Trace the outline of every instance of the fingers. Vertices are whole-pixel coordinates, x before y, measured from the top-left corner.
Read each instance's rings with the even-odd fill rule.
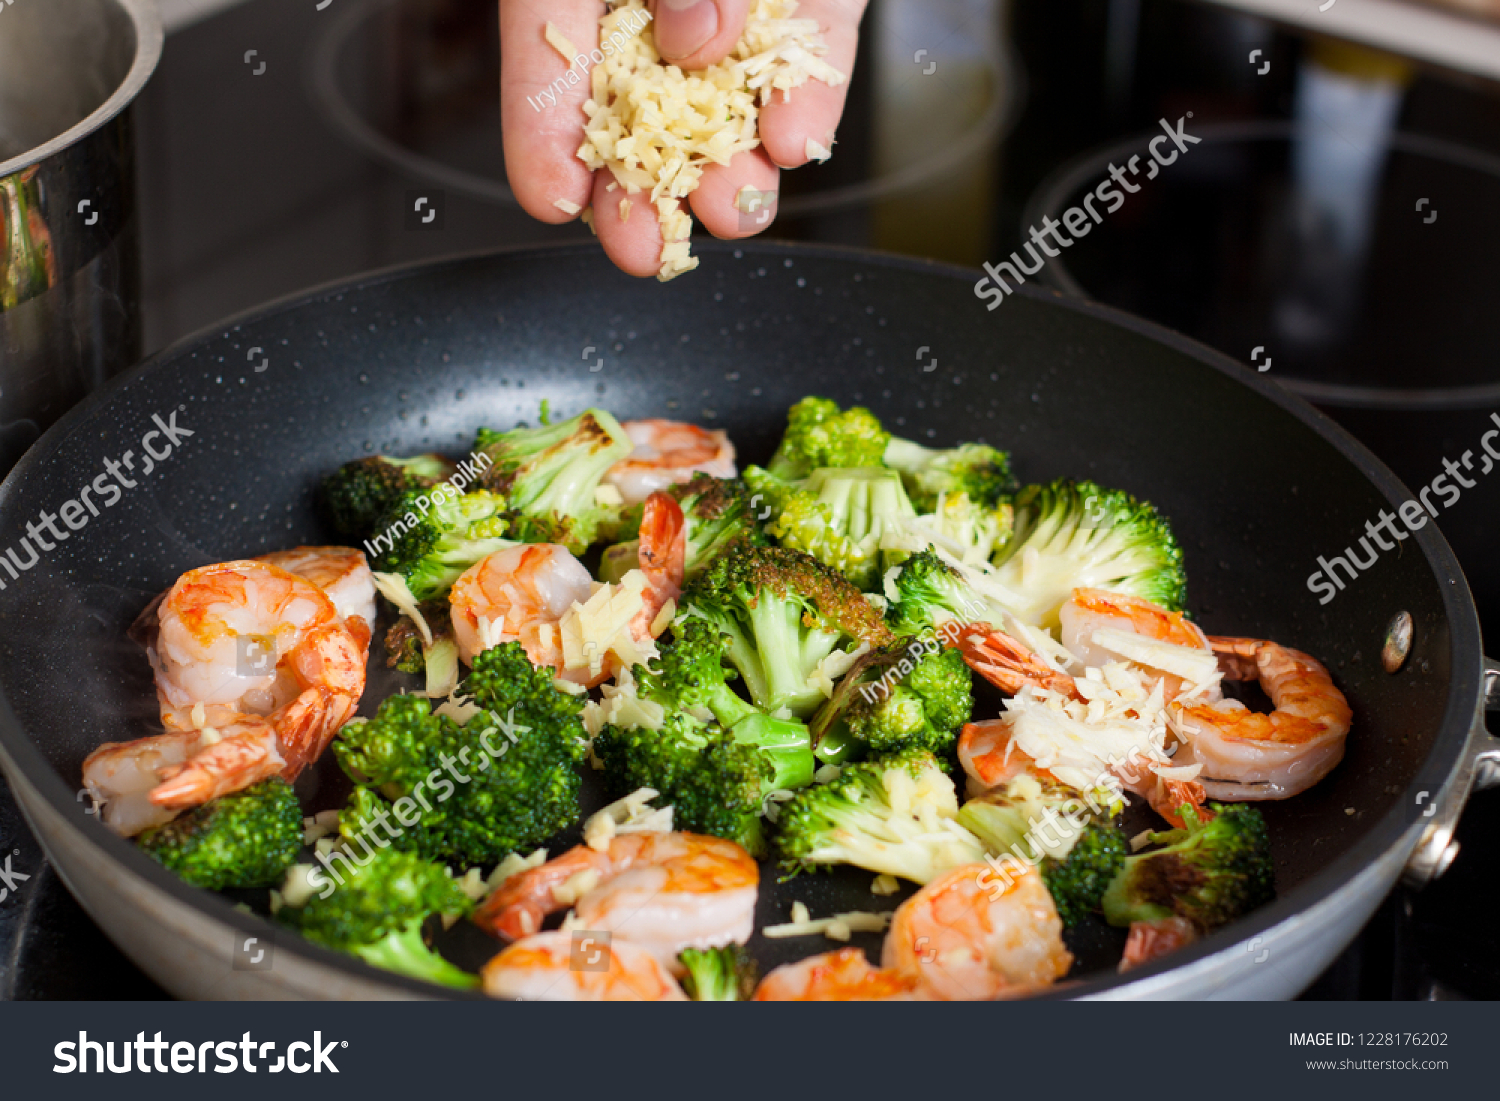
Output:
[[[502,124],[507,175],[519,203],[532,217],[555,225],[575,218],[553,204],[559,200],[587,207],[592,193],[592,172],[575,156],[582,139],[582,105],[590,94],[589,73],[571,67],[544,37],[548,20],[580,51],[588,54],[598,43],[598,3],[593,0],[499,0],[502,65]]]
[[[629,196],[622,186],[611,192],[606,189],[615,181],[608,170],[597,172],[593,185],[592,197],[594,228],[607,256],[620,269],[633,276],[644,277],[655,275],[659,270],[663,242],[655,206],[651,203],[649,190]],[[621,207],[622,198],[629,204],[626,213]]]
[[[654,7],[654,34],[658,51],[664,59],[685,69],[700,69],[723,59],[734,47],[743,31],[751,0],[656,0]]]
[[[793,91],[787,103],[779,92],[761,111],[759,126],[763,146],[773,162],[784,168],[798,167],[808,162],[807,142],[811,140],[828,149],[832,149],[834,136],[851,82],[847,80],[835,89],[818,80],[811,80]],[[847,78],[852,77],[858,41],[859,24],[868,0],[803,0],[794,17],[815,19],[830,50],[824,59]]]
[[[704,228],[720,239],[736,239],[755,235],[768,227],[775,216],[775,194],[778,188],[779,172],[762,147],[736,155],[727,166],[712,165],[705,169],[698,189],[689,197],[692,211]],[[752,209],[742,211],[737,204],[739,193],[746,187],[753,188],[763,196],[749,195],[744,205]]]

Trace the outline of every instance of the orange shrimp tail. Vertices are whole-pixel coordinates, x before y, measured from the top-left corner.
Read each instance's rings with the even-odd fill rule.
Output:
[[[1157,775],[1147,796],[1149,805],[1175,828],[1182,829],[1187,827],[1182,812],[1186,807],[1192,807],[1200,824],[1210,822],[1216,815],[1206,807],[1207,796],[1203,785],[1192,781],[1174,780],[1165,780]]]
[[[1013,695],[1028,686],[1053,689],[1074,699],[1079,697],[1072,677],[1051,668],[1020,642],[984,623],[973,623],[961,630],[957,646],[970,668],[995,686]]]
[[[228,737],[196,754],[185,764],[162,770],[162,782],[151,791],[149,798],[152,804],[170,809],[186,809],[249,786],[278,773],[285,764],[276,751],[273,738],[267,728]]]
[[[665,492],[656,491],[644,501],[639,537],[638,562],[649,583],[643,594],[644,607],[636,620],[643,629],[632,633],[639,637],[646,635],[663,607],[680,596],[685,576],[686,546],[685,519],[679,502]]]
[[[288,783],[293,782],[304,768],[319,757],[341,725],[347,710],[340,705],[335,694],[324,688],[309,688],[281,712],[276,721],[276,737],[285,765],[281,774]]]

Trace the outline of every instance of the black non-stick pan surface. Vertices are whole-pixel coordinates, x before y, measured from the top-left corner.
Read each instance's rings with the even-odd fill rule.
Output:
[[[1010,450],[1022,482],[1084,476],[1151,500],[1169,516],[1186,550],[1191,612],[1208,632],[1268,637],[1326,661],[1356,713],[1345,762],[1307,795],[1263,806],[1275,841],[1279,900],[1232,931],[1243,938],[1317,901],[1394,843],[1412,820],[1408,789],[1441,787],[1471,721],[1480,639],[1467,588],[1448,547],[1429,525],[1321,608],[1305,579],[1406,494],[1380,463],[1325,418],[1240,365],[1174,334],[1109,310],[1025,290],[991,313],[973,292],[974,272],[830,249],[707,244],[701,269],[667,286],[625,278],[589,246],[497,253],[384,272],[273,305],[171,348],[78,408],[39,443],[0,488],[0,543],[12,548],[44,509],[51,514],[132,452],[131,487],[15,580],[0,572],[0,676],[6,744],[19,767],[60,807],[78,812],[80,764],[94,746],[159,731],[149,667],[125,631],[142,606],[190,567],[331,539],[312,492],[320,477],[341,462],[370,453],[467,452],[477,427],[535,422],[542,398],[562,417],[598,403],[622,418],[662,416],[728,429],[745,462],[767,460],[793,401],[812,393],[871,407],[893,431],[933,446],[977,438]],[[780,882],[766,866],[758,925],[786,920],[794,898],[816,915],[897,905],[868,893],[869,874],[853,870]],[[1069,936],[1090,989],[1113,978],[1123,937],[1100,924]],[[168,889],[213,909],[227,902],[183,885],[91,820],[101,846]],[[1382,672],[1379,656],[1386,623],[1404,609],[1416,622],[1415,651],[1398,676]],[[339,805],[343,783],[330,755],[297,784],[309,811]],[[820,938],[770,942],[758,936],[751,946],[766,967],[831,947]],[[497,946],[462,924],[442,944],[459,962],[477,967]],[[148,465],[143,437],[176,412],[177,444]],[[363,712],[404,682],[386,671],[377,648]],[[1216,937],[1157,968],[1194,959],[1222,943]],[[305,952],[360,970],[364,965],[306,945]],[[856,937],[878,957],[879,936]],[[169,440],[160,435],[147,442],[158,457]],[[604,798],[591,779],[589,810]],[[264,912],[265,892],[244,897]]]

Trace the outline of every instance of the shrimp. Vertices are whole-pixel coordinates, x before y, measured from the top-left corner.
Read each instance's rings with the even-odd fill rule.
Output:
[[[1080,699],[1072,677],[1053,668],[1021,642],[983,623],[975,623],[961,629],[957,646],[969,666],[992,684],[1013,695],[1028,685],[1051,689],[1071,698]]]
[[[1211,647],[1203,632],[1181,614],[1141,598],[1103,590],[1078,588],[1060,608],[1061,640],[1065,648],[1086,666],[1100,667],[1123,658],[1095,642],[1095,633],[1103,628],[1140,636],[1144,638],[1211,653]],[[1151,669],[1154,678],[1163,682],[1165,700],[1175,699],[1188,686],[1184,678],[1158,669]],[[1211,701],[1222,697],[1215,684],[1207,690],[1203,698]]]
[[[686,523],[680,504],[667,493],[655,492],[646,499],[642,514],[638,555],[639,567],[648,582],[643,594],[643,607],[631,624],[632,635],[639,641],[652,637],[650,629],[664,606],[680,596],[685,574],[686,550]]]
[[[871,967],[862,949],[844,948],[780,966],[764,977],[755,990],[752,1001],[899,1001],[924,1000],[916,978],[893,971]]]
[[[1143,965],[1188,945],[1199,939],[1198,931],[1189,920],[1177,916],[1173,916],[1153,922],[1135,922],[1131,924],[1127,941],[1119,966],[1121,973]]]
[[[915,978],[926,994],[937,1000],[990,1000],[1003,995],[1024,993],[1050,984],[1067,973],[1074,959],[1062,942],[1062,923],[1038,869],[1026,864],[1004,889],[986,864],[974,864],[955,867],[927,884],[898,908],[884,944],[882,966]]]
[[[738,844],[714,837],[677,832],[616,835],[602,852],[582,845],[540,866],[507,879],[480,907],[473,920],[488,932],[514,940],[537,933],[546,914],[574,904],[575,927],[609,931],[649,950],[670,972],[681,973],[677,955],[685,948],[706,948],[746,942],[752,933],[759,875],[757,863]]]
[[[1030,774],[1041,778],[1052,779],[1050,772],[1036,766],[1035,760],[1012,742],[1014,717],[1003,717],[966,724],[962,729],[958,743],[958,752],[961,765],[970,780],[970,796],[1004,785],[1023,774]]]
[[[604,479],[619,490],[626,504],[639,504],[656,491],[690,480],[695,473],[705,473],[722,478],[736,477],[735,449],[724,431],[704,429],[695,425],[660,419],[626,421],[622,426],[634,445],[632,453],[609,469]]]
[[[485,558],[468,569],[453,585],[450,595],[452,624],[462,659],[470,664],[476,655],[500,643],[519,640],[534,665],[560,667],[563,662],[554,627],[573,604],[588,601],[596,585],[586,568],[563,546],[552,544],[529,544],[507,548]]]
[[[1226,676],[1236,680],[1257,679],[1275,708],[1269,715],[1253,712],[1237,700],[1177,707],[1172,713],[1174,729],[1186,743],[1187,762],[1202,763],[1202,786],[1210,797],[1231,802],[1288,798],[1308,789],[1329,773],[1342,758],[1353,713],[1323,665],[1309,655],[1268,641],[1238,638],[1210,638]]]
[[[106,799],[136,800],[153,774],[157,781],[144,796],[154,807],[182,810],[278,773],[290,782],[319,754],[357,707],[365,683],[364,649],[341,622],[333,602],[314,584],[268,563],[244,560],[216,564],[189,571],[176,582],[156,607],[154,635],[149,648],[166,735],[103,745],[84,762],[85,783]],[[125,828],[142,816],[124,808],[112,816]]]
[[[274,728],[264,720],[244,716],[219,728],[207,730],[177,730],[124,743],[105,743],[88,756],[83,765],[83,782],[95,801],[103,804],[101,815],[106,825],[122,836],[130,836],[173,819],[184,807],[156,802],[151,797],[166,775],[178,778],[189,769],[215,795],[237,790],[282,771],[285,765],[277,747]]]
[[[550,1001],[684,1001],[688,999],[680,986],[650,951],[621,938],[596,937],[592,940],[564,931],[536,933],[511,945],[490,960],[480,971],[484,990],[490,997]]]
[[[376,620],[376,593],[373,575],[362,551],[353,548],[333,546],[303,546],[259,556],[255,560],[277,566],[318,586],[333,602],[344,624],[366,652]]]

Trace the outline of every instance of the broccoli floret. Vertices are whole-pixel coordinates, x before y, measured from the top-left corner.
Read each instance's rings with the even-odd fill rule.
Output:
[[[932,449],[905,439],[891,438],[883,454],[884,465],[900,471],[913,504],[923,512],[934,512],[940,496],[965,495],[978,506],[993,510],[1008,495],[1015,492],[1016,484],[1011,473],[1008,454],[985,444],[969,443],[950,449]]]
[[[883,535],[891,528],[899,529],[917,516],[897,473],[876,468],[818,468],[801,482],[787,482],[756,466],[745,470],[746,483],[769,502],[774,514],[766,529],[784,547],[805,552],[834,569],[862,590],[874,589],[881,572],[895,561],[881,551]]]
[[[677,712],[707,709],[737,743],[755,748],[766,762],[762,793],[803,787],[810,783],[816,766],[811,750],[809,729],[800,722],[769,716],[738,696],[727,683],[738,675],[723,664],[731,639],[702,617],[680,617],[673,625],[674,640],[661,646],[655,668],[635,667],[639,694]]]
[[[169,822],[141,833],[136,840],[141,849],[190,884],[213,890],[267,886],[276,883],[295,861],[303,843],[303,820],[298,801],[290,785],[276,776],[200,805]]]
[[[995,582],[1020,598],[1013,612],[1025,623],[1051,628],[1058,626],[1058,610],[1076,587],[1088,587],[1121,592],[1149,600],[1177,612],[1185,606],[1186,586],[1182,552],[1165,518],[1153,507],[1120,490],[1105,489],[1092,482],[1061,479],[1048,485],[1027,486],[1015,498],[1015,534],[993,558]]]
[[[1234,921],[1274,897],[1274,868],[1265,821],[1258,810],[1245,804],[1208,804],[1215,817],[1204,824],[1192,807],[1183,807],[1186,828],[1152,834],[1151,842],[1166,847],[1128,857],[1103,894],[1103,913],[1111,925],[1127,926],[1135,922],[1154,922],[1173,916],[1185,918],[1205,934]]]
[[[940,497],[933,511],[891,526],[883,535],[881,541],[885,564],[898,564],[911,556],[932,548],[938,548],[960,563],[976,566],[987,563],[994,553],[1008,541],[1013,532],[1014,507],[1007,501],[992,508],[975,504],[966,494]]]
[[[683,592],[684,614],[701,616],[732,640],[726,657],[744,679],[753,704],[768,714],[786,706],[795,715],[808,715],[825,697],[815,680],[819,665],[843,643],[850,640],[881,646],[892,638],[879,613],[852,584],[831,568],[796,550],[736,544],[719,557]]]
[[[828,399],[807,396],[788,411],[788,426],[768,467],[770,474],[786,480],[799,480],[808,476],[818,467],[880,467],[890,437],[878,420],[868,409],[856,406],[842,412],[836,403]]]
[[[427,946],[422,935],[422,925],[432,914],[467,915],[474,906],[443,866],[394,848],[382,849],[375,846],[365,863],[339,873],[345,882],[300,907],[284,906],[276,913],[279,920],[300,930],[309,940],[358,956],[375,967],[450,987],[468,989],[479,986],[478,977],[458,969]]]
[[[719,948],[703,949],[685,949],[679,955],[679,961],[686,970],[683,986],[689,997],[696,1001],[750,1001],[758,981],[758,970],[754,961],[742,946],[730,944]]]
[[[1060,859],[1046,858],[1042,864],[1043,879],[1051,894],[1060,917],[1066,927],[1076,925],[1088,914],[1098,912],[1107,886],[1122,867],[1129,850],[1124,831],[1116,826],[1094,823],[1087,825],[1067,856]]]
[[[596,491],[609,468],[629,455],[634,446],[616,419],[605,410],[594,408],[558,424],[531,428],[523,427],[502,433],[480,430],[475,450],[484,452],[494,463],[481,478],[484,485],[509,499],[513,534],[523,542],[546,542],[562,544],[575,554],[581,554],[596,540],[600,524],[610,522],[611,510],[596,501]]]
[[[714,722],[702,722],[681,712],[668,712],[659,729],[606,725],[595,738],[593,751],[603,765],[607,786],[617,797],[646,786],[660,793],[660,803],[674,807],[674,828],[734,840],[754,856],[764,855],[765,847],[759,815],[766,764],[754,747],[739,744],[726,729]]]
[[[424,490],[448,479],[457,470],[453,463],[441,455],[427,454],[408,458],[399,458],[377,455],[346,463],[324,479],[320,488],[322,502],[339,537],[353,541],[363,540],[378,532],[378,523],[408,492]]]
[[[507,536],[506,499],[484,489],[463,494],[441,490],[406,493],[382,521],[382,534],[390,541],[373,564],[378,571],[402,575],[415,600],[423,603],[444,595],[467,569],[491,554],[518,544]]]
[[[461,865],[491,863],[512,852],[529,851],[578,820],[579,767],[587,742],[579,715],[583,701],[553,687],[551,672],[532,668],[519,643],[507,643],[478,655],[460,690],[483,709],[461,724],[431,711],[424,697],[394,696],[383,702],[372,720],[347,724],[333,748],[339,763],[358,785],[341,815],[340,832],[351,838],[363,831],[377,839],[393,833],[395,846],[430,859]]]
[[[674,822],[679,828],[732,839],[757,856],[765,850],[759,817],[763,795],[774,790],[801,787],[810,784],[815,765],[806,726],[764,715],[736,695],[725,680],[734,673],[721,664],[726,640],[704,619],[692,618],[674,623],[674,640],[662,643],[654,667],[636,666],[633,671],[637,697],[662,709],[663,717],[658,727],[607,725],[595,739],[594,752],[603,764],[607,781],[617,795],[650,786],[674,807]]]
[[[1010,607],[989,591],[980,588],[974,582],[977,572],[944,560],[938,553],[930,549],[914,555],[905,562],[894,579],[886,582],[887,609],[886,622],[897,635],[917,634],[950,621],[983,622],[996,626],[1004,624]]]
[[[953,783],[927,749],[911,749],[844,767],[837,779],[800,791],[781,808],[777,821],[777,843],[784,869],[790,874],[833,864],[848,864],[925,883],[952,867],[984,861],[985,847],[965,830],[944,827],[941,820],[954,818],[958,808]]]
[[[878,755],[909,747],[926,747],[944,764],[956,741],[959,729],[972,717],[972,674],[958,650],[942,648],[934,637],[927,636],[905,645],[893,644],[864,654],[839,683],[832,697],[819,710],[809,725],[816,742],[816,755],[823,762],[838,763],[870,753]]]
[[[757,503],[757,510],[751,508],[752,495],[742,479],[722,479],[699,473],[688,482],[670,487],[665,491],[678,501],[683,510],[685,543],[684,577],[689,580],[701,573],[712,560],[733,544],[764,545],[766,541],[753,512],[770,507]],[[598,572],[600,580],[617,584],[625,573],[639,567],[639,538],[633,538],[628,542],[615,544],[604,550]]]

